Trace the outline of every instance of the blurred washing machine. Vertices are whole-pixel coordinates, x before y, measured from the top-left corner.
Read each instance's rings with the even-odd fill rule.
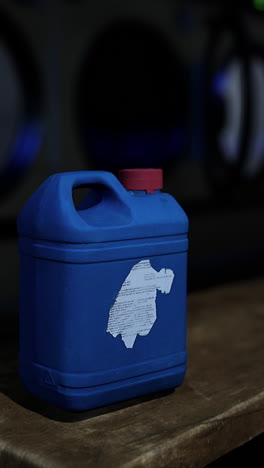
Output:
[[[191,254],[191,272],[190,283],[198,287],[199,280],[207,285],[235,279],[249,278],[258,274],[263,274],[264,246],[263,240],[264,228],[262,223],[264,199],[264,109],[262,91],[264,66],[263,57],[264,46],[263,23],[263,9],[260,2],[210,2],[192,2],[197,9],[199,17],[205,26],[208,35],[204,49],[200,57],[200,72],[202,76],[199,94],[203,98],[196,102],[196,115],[202,116],[203,130],[199,128],[191,156],[191,161],[195,159],[206,178],[207,196],[197,204],[194,196],[190,201],[189,213],[193,213],[192,220],[193,236],[195,240]],[[196,217],[197,209],[201,214]],[[198,158],[194,157],[198,149]],[[193,131],[192,138],[196,135]]]
[[[12,145],[29,115],[39,129],[38,137],[32,147],[31,156],[22,157],[22,144],[17,143],[19,156],[13,162],[10,177],[16,172],[16,181],[23,180],[20,184],[8,182],[8,197],[1,200],[0,213],[16,215],[33,188],[50,173],[61,170],[75,170],[87,168],[118,168],[125,165],[168,165],[186,153],[186,125],[188,109],[188,81],[186,59],[190,53],[190,48],[176,23],[177,11],[181,2],[162,1],[152,2],[148,0],[120,2],[112,0],[102,0],[97,2],[56,0],[0,0],[0,6],[5,27],[1,36],[2,62],[0,81],[1,92],[5,99],[1,109],[3,125],[1,139],[5,149],[3,158],[9,166],[12,158]],[[4,129],[7,124],[12,127],[12,131]]]

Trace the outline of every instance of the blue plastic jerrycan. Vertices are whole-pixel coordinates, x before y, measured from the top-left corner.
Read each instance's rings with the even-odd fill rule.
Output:
[[[27,202],[18,219],[20,262],[20,343],[19,362],[20,376],[26,388],[41,399],[70,410],[83,410],[178,386],[182,383],[186,369],[186,287],[188,218],[172,196],[161,192],[162,171],[157,169],[121,170],[121,183],[112,173],[96,171],[62,173],[53,175],[46,180]],[[76,208],[72,197],[73,189],[79,187],[89,187],[90,191],[82,203]]]

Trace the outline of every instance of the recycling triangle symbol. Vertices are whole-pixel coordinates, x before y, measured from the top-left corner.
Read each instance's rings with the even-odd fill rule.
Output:
[[[55,381],[54,383],[53,377],[50,371],[47,371],[45,375],[44,382],[46,384],[53,386],[55,386]]]

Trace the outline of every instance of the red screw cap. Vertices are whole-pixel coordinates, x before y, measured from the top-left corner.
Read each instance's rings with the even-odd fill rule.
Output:
[[[152,193],[156,190],[159,190],[163,188],[163,173],[162,169],[156,169],[150,168],[152,169],[123,169],[119,171],[119,179],[123,186],[128,190],[140,190],[145,191],[148,193]]]

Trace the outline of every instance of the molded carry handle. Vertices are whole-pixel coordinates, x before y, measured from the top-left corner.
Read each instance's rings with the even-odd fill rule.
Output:
[[[60,178],[59,189],[57,195],[59,199],[63,203],[67,203],[72,204],[72,206],[75,210],[75,207],[72,196],[72,192],[74,188],[96,185],[101,185],[111,190],[113,196],[128,207],[129,205],[129,196],[126,190],[112,173],[104,171],[81,171],[79,172],[72,172],[57,174],[55,176]]]
[[[19,216],[18,221],[18,231],[20,235],[40,239],[63,242],[86,242],[89,238],[88,233],[92,227],[87,224],[79,215],[74,204],[72,193],[73,189],[77,187],[98,185],[108,189],[116,204],[122,205],[129,217],[131,216],[130,195],[113,174],[105,171],[81,171],[79,172],[72,172],[55,174],[49,177],[38,189],[27,202]]]

